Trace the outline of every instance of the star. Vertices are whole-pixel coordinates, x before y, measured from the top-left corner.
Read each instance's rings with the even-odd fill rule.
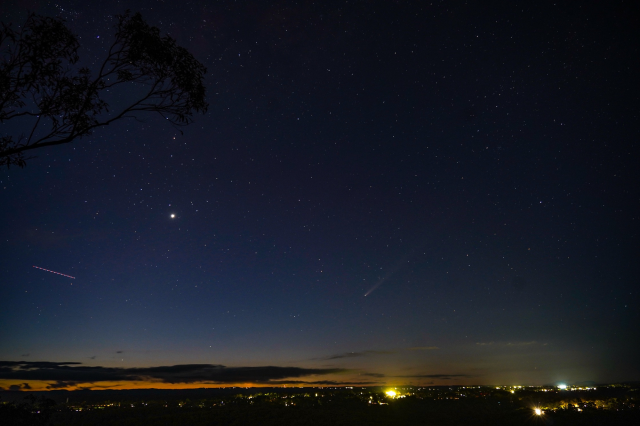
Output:
[[[170,213],[170,218],[173,219],[177,216],[176,215],[172,213],[171,215]]]

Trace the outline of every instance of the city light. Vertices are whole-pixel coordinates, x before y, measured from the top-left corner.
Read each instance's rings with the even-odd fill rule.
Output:
[[[558,388],[562,390],[564,390],[568,387],[567,386],[566,384],[562,384],[558,385]]]
[[[543,411],[539,408],[535,408],[535,414],[539,416],[543,414]]]
[[[386,395],[392,398],[395,398],[396,394],[396,392],[392,390],[390,390],[386,392]]]

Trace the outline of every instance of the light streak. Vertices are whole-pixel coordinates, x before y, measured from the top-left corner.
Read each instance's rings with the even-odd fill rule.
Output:
[[[368,291],[364,294],[365,297],[372,293],[375,289],[376,289],[384,282],[386,278],[388,278],[391,274],[389,273],[388,275],[383,278],[379,280],[377,284],[376,284]]]
[[[61,273],[54,271],[43,268],[36,266],[32,266],[35,268],[46,271],[52,273],[60,275],[73,279],[75,279],[75,277]]]
[[[414,250],[410,250],[410,251],[399,259],[391,268],[386,274],[385,276],[378,280],[378,282],[364,294],[365,297],[369,295],[399,270],[404,269],[410,261],[409,259],[411,254]]]

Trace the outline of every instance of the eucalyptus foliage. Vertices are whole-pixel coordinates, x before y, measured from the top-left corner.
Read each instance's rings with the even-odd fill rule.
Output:
[[[139,13],[132,14],[117,15],[116,34],[105,59],[93,71],[86,67],[78,67],[80,43],[77,36],[70,31],[61,19],[30,14],[24,24],[17,30],[10,25],[1,24],[0,33],[0,124],[16,119],[19,128],[24,129],[19,135],[2,134],[0,141],[0,165],[25,167],[27,158],[25,152],[38,148],[69,143],[84,136],[90,135],[95,129],[124,118],[137,118],[144,113],[157,113],[174,125],[181,126],[191,123],[194,112],[206,113],[208,105],[205,99],[206,92],[203,81],[207,69],[169,35],[161,36],[159,29],[146,23]],[[124,104],[111,107],[105,99],[108,91],[111,99],[118,89],[137,96],[124,96]]]

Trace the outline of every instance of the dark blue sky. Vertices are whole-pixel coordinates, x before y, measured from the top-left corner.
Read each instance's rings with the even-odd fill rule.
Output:
[[[2,240],[0,300],[0,360],[45,363],[56,372],[62,362],[123,370],[161,366],[213,364],[232,369],[273,366],[294,368],[265,376],[219,379],[201,372],[171,383],[278,383],[286,381],[387,384],[528,384],[640,380],[638,292],[639,273],[638,72],[638,7],[630,2],[432,2],[194,2],[106,1],[99,5],[80,2],[16,2],[3,10],[2,21],[20,23],[28,11],[65,18],[82,43],[81,61],[90,66],[103,57],[113,33],[113,15],[130,8],[173,37],[207,67],[208,111],[180,133],[156,115],[114,124],[69,145],[39,150],[25,168],[0,172]],[[0,377],[4,384],[65,382],[70,386],[99,386],[106,378],[69,376],[19,375],[9,363]],[[34,265],[75,276],[74,280],[35,269]],[[132,93],[114,94],[113,105],[126,101]],[[15,124],[5,123],[3,133],[20,133]],[[168,383],[167,377],[148,373],[145,377]]]

